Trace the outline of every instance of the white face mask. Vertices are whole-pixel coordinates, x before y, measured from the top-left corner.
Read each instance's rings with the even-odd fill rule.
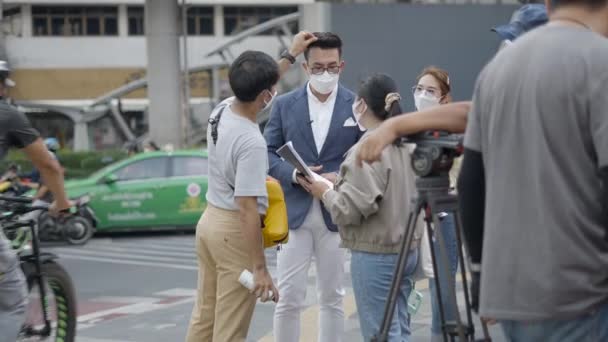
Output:
[[[366,129],[361,123],[360,121],[364,114],[367,110],[367,104],[361,99],[360,99],[353,103],[352,108],[353,114],[358,125],[361,131],[365,131]],[[365,110],[359,111],[356,109],[361,106],[360,105],[362,102],[365,106],[364,105]]]
[[[313,89],[320,93],[325,95],[329,94],[333,91],[337,84],[339,80],[339,74],[329,74],[326,70],[323,74],[319,75],[310,75],[310,83]]]
[[[274,94],[270,92],[271,98],[267,103],[265,100],[265,105],[262,110],[262,111],[266,110],[271,107],[272,104],[276,96],[278,91],[275,90]]]
[[[415,105],[418,111],[424,110],[430,108],[431,108],[440,104],[440,99],[436,97],[429,95],[425,92],[422,92],[422,93],[414,95]]]

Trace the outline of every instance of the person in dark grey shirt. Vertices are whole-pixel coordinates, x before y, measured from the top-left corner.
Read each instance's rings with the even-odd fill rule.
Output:
[[[500,321],[510,341],[608,341],[608,189],[608,52],[608,0],[562,0],[553,2],[554,10],[548,24],[526,34],[503,50],[484,68],[477,81],[465,139],[465,154],[459,184],[465,236],[480,236],[483,231],[483,243],[478,242],[470,256],[481,256],[481,276],[480,315]]]
[[[56,198],[50,210],[55,213],[69,208],[70,204],[64,191],[62,170],[49,154],[37,131],[33,128],[24,114],[18,111],[4,100],[5,87],[10,84],[14,84],[8,77],[8,70],[6,66],[6,62],[0,61],[0,159],[4,158],[9,148],[21,148],[35,166],[39,169],[49,188]],[[18,259],[0,228],[0,342],[15,342],[25,317],[25,312],[27,305],[27,286],[23,275],[20,269]]]

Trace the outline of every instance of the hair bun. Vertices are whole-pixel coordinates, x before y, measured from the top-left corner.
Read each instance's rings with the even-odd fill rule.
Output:
[[[385,108],[384,108],[386,112],[390,112],[390,110],[394,102],[397,101],[401,100],[401,98],[400,94],[396,92],[392,92],[392,93],[387,94],[385,98]]]

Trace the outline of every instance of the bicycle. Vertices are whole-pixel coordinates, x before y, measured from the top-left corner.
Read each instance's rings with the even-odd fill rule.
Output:
[[[37,210],[48,211],[48,206],[31,206],[32,200],[28,198],[4,196],[0,196],[0,200],[8,211],[3,212],[0,216],[0,227],[11,242],[13,249],[19,255],[21,269],[26,277],[29,295],[29,301],[26,318],[26,322],[22,328],[17,341],[22,342],[28,341],[67,342],[75,342],[77,318],[77,301],[74,287],[71,278],[65,269],[56,262],[58,256],[52,253],[41,252],[36,223],[35,221],[20,221],[19,216]]]

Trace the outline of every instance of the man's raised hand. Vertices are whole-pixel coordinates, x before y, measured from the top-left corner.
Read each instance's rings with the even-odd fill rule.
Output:
[[[301,31],[294,36],[289,52],[293,57],[296,57],[303,53],[310,44],[318,39],[312,33],[305,31]]]

